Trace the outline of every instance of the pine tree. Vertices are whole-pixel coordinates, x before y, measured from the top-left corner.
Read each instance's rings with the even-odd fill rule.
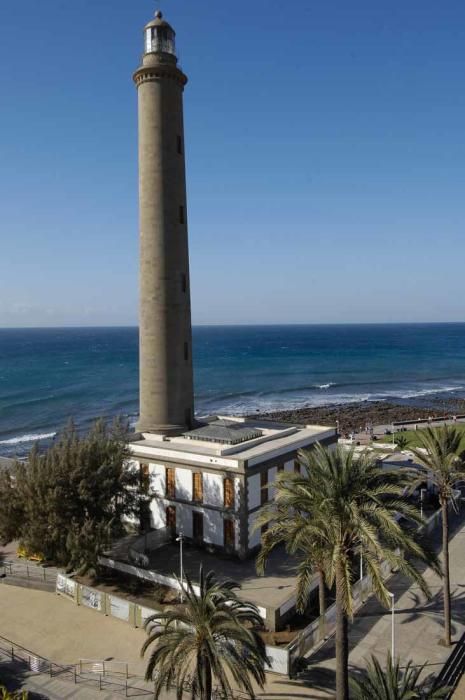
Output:
[[[130,468],[125,436],[128,428],[119,421],[109,427],[104,421],[98,420],[85,437],[79,436],[73,424],[69,424],[57,441],[44,453],[39,453],[37,447],[33,448],[26,463],[18,463],[9,479],[3,475],[0,479],[0,504],[14,493],[14,508],[0,519],[0,533],[7,539],[18,538],[28,551],[41,554],[47,559],[83,573],[97,567],[99,553],[115,538],[124,533],[124,517],[139,514],[142,496],[139,486],[139,475],[135,469]]]

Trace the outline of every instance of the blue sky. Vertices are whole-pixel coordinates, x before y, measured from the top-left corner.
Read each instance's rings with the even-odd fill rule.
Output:
[[[393,3],[358,0],[253,0],[242,4],[204,0],[163,0],[159,5],[176,30],[181,63],[190,80],[185,93],[185,110],[193,316],[194,323],[275,323],[464,320],[465,202],[465,5],[462,0],[415,0]],[[136,91],[130,79],[142,52],[142,28],[158,6],[150,0],[23,0],[5,5],[0,26],[0,326],[136,324],[138,259]]]

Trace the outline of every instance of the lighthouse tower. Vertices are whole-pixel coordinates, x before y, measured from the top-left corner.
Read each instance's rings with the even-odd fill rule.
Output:
[[[175,435],[193,427],[193,392],[192,345],[185,169],[183,116],[183,91],[188,79],[176,64],[175,32],[158,11],[144,29],[144,52],[141,65],[134,75],[138,93],[139,135],[140,273],[140,417],[137,427],[138,432]]]

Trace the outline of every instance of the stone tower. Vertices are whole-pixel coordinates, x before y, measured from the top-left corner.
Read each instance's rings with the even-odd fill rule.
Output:
[[[163,18],[159,10],[144,29],[144,51],[141,67],[133,74],[138,91],[139,135],[140,273],[140,415],[137,431],[173,435],[189,429],[193,426],[193,392],[192,345],[185,170],[183,119],[183,91],[188,79],[177,65],[174,30]]]

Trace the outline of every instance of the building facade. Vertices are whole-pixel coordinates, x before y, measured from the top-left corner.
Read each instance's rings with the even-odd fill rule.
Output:
[[[159,438],[151,434],[142,434],[139,439],[130,443],[133,462],[141,471],[151,502],[144,525],[145,529],[164,530],[167,538],[174,537],[180,533],[197,545],[213,551],[218,550],[242,558],[250,556],[259,546],[261,533],[253,527],[261,506],[270,501],[274,493],[273,483],[279,470],[294,471],[301,469],[297,458],[299,449],[309,449],[318,442],[325,445],[332,445],[337,443],[336,429],[317,426],[299,426],[247,419],[214,417],[207,419],[203,426],[180,436]]]

